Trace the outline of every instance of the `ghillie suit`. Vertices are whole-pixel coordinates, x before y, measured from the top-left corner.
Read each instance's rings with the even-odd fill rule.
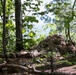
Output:
[[[56,35],[49,36],[47,37],[43,40],[36,46],[32,49],[37,49],[39,51],[43,50],[48,52],[50,50],[51,51],[52,50],[56,52],[58,52],[62,55],[66,54],[67,53],[72,53],[73,54],[74,53],[75,55],[76,49],[74,45],[74,44],[67,42],[66,41],[62,35],[54,34]]]

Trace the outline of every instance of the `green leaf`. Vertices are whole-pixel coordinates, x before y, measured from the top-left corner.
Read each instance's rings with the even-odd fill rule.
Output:
[[[52,5],[50,4],[48,4],[47,3],[46,8],[48,8]]]
[[[38,19],[37,21],[36,17],[32,16],[26,16],[24,20],[28,22],[37,22],[38,24]]]
[[[37,7],[38,8],[34,8],[35,11],[39,11],[41,9]]]
[[[22,29],[22,33],[25,33],[27,31],[24,29]]]
[[[32,31],[30,31],[28,35],[31,37],[34,37],[35,35],[36,34]]]
[[[37,14],[44,15],[45,13],[45,12],[41,12]]]
[[[28,29],[32,29],[33,27],[33,25],[28,25]]]

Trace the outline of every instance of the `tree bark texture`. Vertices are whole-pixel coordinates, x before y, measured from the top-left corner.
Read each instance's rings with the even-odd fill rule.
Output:
[[[6,47],[8,44],[9,38],[8,40],[9,32],[8,27],[6,27]],[[8,22],[9,18],[10,17],[6,16],[6,25]]]
[[[2,5],[3,9],[3,38],[2,36],[3,42],[3,46],[4,56],[7,62],[8,57],[7,56],[6,42],[6,0],[4,0]]]
[[[16,27],[16,49],[17,51],[21,51],[23,49],[22,38],[22,19],[21,6],[21,0],[15,0],[15,15]]]

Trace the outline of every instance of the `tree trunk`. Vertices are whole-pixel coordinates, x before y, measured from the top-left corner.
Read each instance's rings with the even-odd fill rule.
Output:
[[[22,42],[23,44],[22,39],[22,20],[21,7],[21,0],[15,0],[15,15],[16,27],[16,49],[17,51],[21,51],[23,49],[23,45]]]
[[[8,42],[9,38],[8,40],[9,32],[8,27],[6,27],[6,47],[8,44]],[[6,25],[8,22],[9,18],[10,17],[6,16]]]
[[[4,55],[6,59],[6,62],[8,58],[7,55],[6,42],[6,0],[4,0],[3,5],[2,3],[3,11],[3,38],[2,36],[3,42],[3,47]]]

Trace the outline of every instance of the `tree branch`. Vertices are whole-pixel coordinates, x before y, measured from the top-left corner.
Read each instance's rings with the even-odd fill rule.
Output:
[[[76,2],[76,0],[75,0],[73,5],[72,8],[73,10]]]

